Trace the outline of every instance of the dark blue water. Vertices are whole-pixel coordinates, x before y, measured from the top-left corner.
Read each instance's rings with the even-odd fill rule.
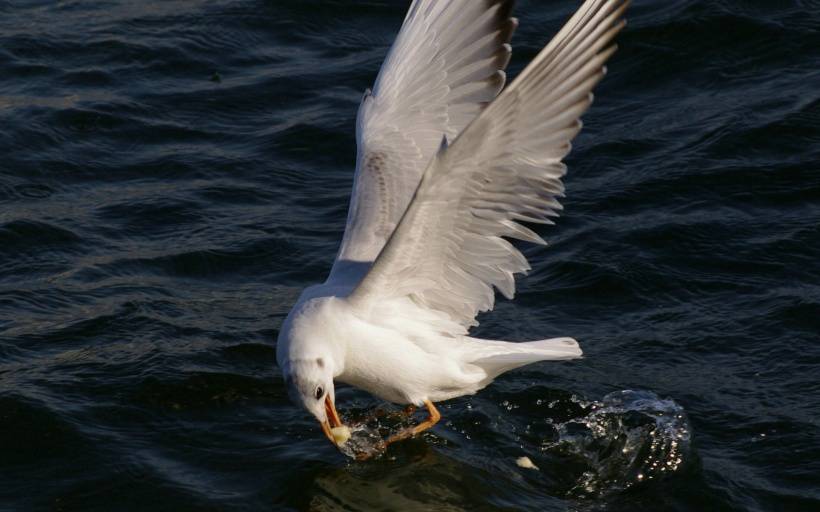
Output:
[[[370,85],[403,18],[408,2],[327,0],[223,1],[0,1],[0,511],[385,510],[820,511],[820,3],[815,0],[638,0],[568,165],[566,214],[555,227],[542,230],[552,246],[525,249],[535,270],[520,282],[518,298],[483,316],[477,335],[510,339],[575,336],[587,353],[579,362],[537,364],[506,375],[478,395],[443,404],[444,420],[427,436],[395,446],[382,459],[355,464],[334,450],[311,419],[289,404],[274,358],[278,327],[303,286],[324,279],[342,235],[355,156],[354,119],[362,91]],[[578,1],[520,1],[511,73],[515,75],[551,37]],[[345,388],[337,399],[343,411],[362,412],[379,403],[362,392]],[[514,460],[526,454],[540,470],[519,468]]]

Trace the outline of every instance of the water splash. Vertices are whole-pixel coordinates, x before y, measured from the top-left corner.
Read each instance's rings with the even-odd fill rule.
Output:
[[[416,408],[406,408],[402,410],[396,410],[381,408],[371,411],[357,410],[343,416],[343,421],[349,426],[351,435],[345,444],[339,446],[339,450],[346,456],[354,459],[365,460],[380,457],[387,448],[385,440],[404,429],[408,428],[414,424],[413,413]]]
[[[376,457],[382,454],[386,447],[379,429],[366,424],[359,424],[351,427],[351,437],[338,449],[346,456],[355,459],[368,459]]]
[[[578,497],[600,497],[628,489],[636,485],[655,480],[680,470],[689,459],[691,427],[683,408],[671,399],[662,399],[652,392],[624,390],[608,394],[599,402],[575,401],[588,412],[586,415],[553,425],[556,431],[556,439],[544,443],[541,448],[545,454],[567,459],[581,467],[580,475],[567,494]]]
[[[608,496],[661,478],[679,471],[690,459],[690,425],[684,409],[671,399],[662,399],[652,392],[624,390],[608,394],[599,401],[564,395],[551,400],[538,399],[535,404],[543,414],[545,405],[550,412],[538,421],[540,428],[529,422],[526,429],[527,435],[518,438],[527,454],[537,458],[536,465],[552,479],[563,482],[554,492],[578,498]],[[351,429],[351,438],[339,449],[345,456],[359,460],[379,458],[386,450],[384,440],[418,422],[406,411],[378,409],[370,412],[362,410],[352,412],[344,421]],[[531,422],[534,410],[506,400],[500,404],[509,420],[513,415]],[[535,443],[535,448],[525,449],[525,444]],[[466,440],[471,436],[462,430]],[[468,401],[467,409],[472,410]]]

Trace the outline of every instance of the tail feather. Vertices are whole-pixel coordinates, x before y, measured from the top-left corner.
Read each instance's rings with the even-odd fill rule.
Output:
[[[535,362],[547,360],[567,360],[579,358],[583,353],[577,341],[571,338],[564,337],[521,343],[515,343],[500,341],[471,339],[469,350],[471,357],[469,362],[478,366],[486,372],[489,379],[493,379],[502,373]]]

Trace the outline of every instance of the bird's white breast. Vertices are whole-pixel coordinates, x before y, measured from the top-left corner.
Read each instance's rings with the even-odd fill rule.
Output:
[[[337,376],[337,380],[360,388],[385,400],[396,403],[420,405],[424,399],[439,401],[474,392],[476,383],[485,377],[484,371],[463,362],[457,338],[445,336],[431,327],[427,322],[416,323],[401,320],[402,311],[379,311],[378,323],[356,318],[347,323],[352,327],[345,335],[345,359],[343,372]]]

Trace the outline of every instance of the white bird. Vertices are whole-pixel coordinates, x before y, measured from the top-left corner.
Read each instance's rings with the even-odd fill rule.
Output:
[[[590,90],[605,76],[605,63],[615,50],[612,40],[624,25],[625,0],[587,0],[509,87],[503,90],[516,20],[510,16],[513,0],[414,0],[373,88],[364,95],[357,120],[357,166],[345,235],[327,282],[305,289],[283,324],[278,338],[277,355],[291,398],[314,415],[333,444],[332,429],[343,425],[335,407],[334,380],[358,387],[386,401],[427,407],[430,418],[387,439],[387,444],[416,434],[434,425],[441,417],[433,403],[478,392],[503,372],[537,361],[574,359],[583,355],[574,338],[562,338],[519,343],[477,339],[468,335],[478,313],[494,308],[494,288],[510,299],[514,293],[514,274],[530,270],[526,258],[507,239],[546,243],[523,223],[551,224],[562,208],[556,199],[563,196],[564,159],[582,125],[579,119],[594,99]]]

